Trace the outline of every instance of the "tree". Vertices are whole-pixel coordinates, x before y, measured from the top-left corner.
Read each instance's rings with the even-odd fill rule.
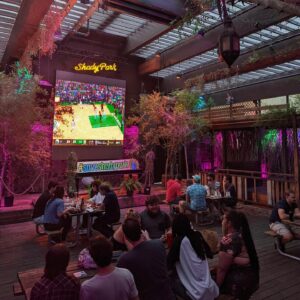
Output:
[[[139,130],[142,144],[144,144],[144,148],[150,149],[157,145],[162,146],[166,151],[165,176],[169,174],[173,175],[179,151],[181,150],[182,146],[186,148],[187,143],[193,139],[196,138],[200,131],[203,130],[205,122],[200,119],[194,111],[195,106],[197,101],[199,101],[199,93],[195,92],[191,92],[187,90],[183,90],[174,94],[175,97],[166,97],[157,92],[147,95],[141,96],[137,111],[139,118]],[[188,167],[187,170],[187,178],[188,176]],[[186,166],[187,164],[187,156],[186,158]]]
[[[49,114],[50,114],[48,102],[44,98],[37,99],[37,94],[45,96],[45,92],[38,86],[38,82],[26,69],[17,65],[15,70],[8,75],[0,72],[0,176],[0,200],[3,194],[4,185],[6,185],[6,192],[10,192],[14,187],[14,183],[22,173],[24,176],[24,170],[31,170],[27,177],[36,172],[40,172],[49,167],[51,148],[51,131],[49,126],[50,120]]]

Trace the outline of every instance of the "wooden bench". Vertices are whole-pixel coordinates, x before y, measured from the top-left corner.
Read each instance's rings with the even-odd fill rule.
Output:
[[[59,237],[60,241],[62,240],[62,234],[63,228],[62,228],[58,230],[48,231],[50,230],[45,230],[45,234],[47,234],[48,238],[48,243],[49,245],[53,243],[54,241],[53,242],[53,237]]]
[[[15,282],[14,284],[13,282],[13,288],[12,286],[13,290],[13,294],[14,296],[18,296],[23,295],[23,291],[21,287],[19,282]]]

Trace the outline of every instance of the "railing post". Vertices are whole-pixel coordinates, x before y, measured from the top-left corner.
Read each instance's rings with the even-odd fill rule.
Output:
[[[298,207],[300,206],[299,191],[299,161],[298,146],[297,128],[297,124],[296,115],[294,114],[292,118],[293,126],[293,138],[294,150],[293,148],[294,156],[294,169],[295,187],[295,194],[297,201]]]
[[[256,203],[257,201],[257,193],[256,182],[256,178],[253,178],[254,190],[254,199],[253,199]]]
[[[271,180],[267,180],[267,191],[268,205],[272,205],[271,206],[273,205],[272,196],[272,182]]]

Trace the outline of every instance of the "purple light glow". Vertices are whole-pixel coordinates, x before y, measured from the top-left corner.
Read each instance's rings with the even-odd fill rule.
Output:
[[[215,134],[214,152],[214,168],[222,168],[223,163],[222,156],[222,149],[223,137],[221,132],[219,132]]]
[[[265,178],[264,179],[268,177],[267,174],[268,170],[267,169],[267,164],[265,162],[261,162],[261,178]]]

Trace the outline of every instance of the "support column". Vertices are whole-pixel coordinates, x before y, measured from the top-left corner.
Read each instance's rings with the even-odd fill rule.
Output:
[[[298,206],[298,207],[300,206],[299,189],[299,155],[298,150],[299,144],[298,146],[297,128],[297,124],[296,115],[293,115],[292,119],[293,125],[293,141],[294,147],[293,151],[294,155],[294,168],[295,186],[295,194]]]

